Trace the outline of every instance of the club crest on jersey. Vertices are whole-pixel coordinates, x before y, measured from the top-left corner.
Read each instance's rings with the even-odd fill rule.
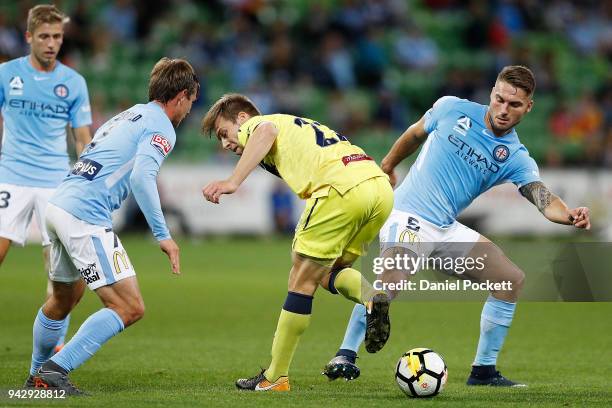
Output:
[[[151,143],[162,155],[162,156],[166,157],[169,153],[170,152],[172,147],[170,143],[166,138],[161,135],[157,134],[155,134],[152,138]]]
[[[10,92],[9,90],[9,95],[22,95],[23,93],[24,83],[20,76],[16,76],[11,78],[9,82]]]
[[[74,165],[71,174],[83,177],[91,181],[99,172],[103,166],[99,163],[95,161],[88,159],[79,159]]]
[[[454,125],[453,130],[464,136],[466,136],[468,131],[471,127],[472,126],[470,118],[466,116],[462,116],[458,118],[458,119],[455,126]]]
[[[508,158],[510,154],[508,147],[504,145],[499,145],[497,146],[496,146],[493,152],[493,155],[495,159],[499,162],[505,162]]]
[[[54,87],[54,91],[55,95],[63,99],[67,98],[69,94],[69,91],[66,85],[62,84],[59,84]]]

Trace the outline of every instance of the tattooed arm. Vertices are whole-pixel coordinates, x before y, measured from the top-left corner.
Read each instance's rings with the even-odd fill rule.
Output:
[[[568,225],[573,225],[578,228],[590,229],[590,224],[589,209],[586,207],[580,207],[573,209],[569,209],[565,203],[559,197],[554,194],[540,181],[536,181],[523,186],[519,190],[522,195],[536,206],[543,215],[552,222]]]

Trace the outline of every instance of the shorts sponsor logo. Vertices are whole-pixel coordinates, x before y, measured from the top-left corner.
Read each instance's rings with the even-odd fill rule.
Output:
[[[418,244],[421,243],[421,240],[417,233],[414,232],[408,229],[406,229],[400,234],[399,238],[399,242],[404,243],[414,244]]]
[[[63,99],[67,98],[69,94],[69,91],[66,85],[62,84],[59,84],[54,87],[54,91],[55,95]]]
[[[371,157],[365,154],[353,154],[351,155],[345,156],[342,158],[342,162],[343,162],[345,166],[353,162],[367,160],[373,160]]]
[[[23,93],[24,82],[23,81],[19,76],[16,76],[11,78],[9,82],[10,92],[9,90],[9,95],[22,95]]]
[[[71,174],[83,177],[91,181],[99,172],[103,167],[100,163],[89,159],[79,159],[74,165]]]
[[[129,270],[130,268],[130,263],[129,263],[127,255],[125,251],[115,251],[113,254],[113,261],[115,269],[115,274],[119,274],[124,270]]]
[[[90,284],[100,280],[100,275],[97,269],[96,263],[92,263],[87,265],[87,267],[79,269],[78,270],[78,271],[86,283],[86,284]]]
[[[166,157],[169,153],[170,152],[172,147],[170,143],[166,138],[161,135],[157,134],[154,134],[151,140],[151,145],[152,145],[159,151],[162,156]]]
[[[508,158],[510,154],[509,151],[508,147],[504,145],[499,145],[497,146],[496,146],[493,153],[494,158],[499,162],[505,162]]]

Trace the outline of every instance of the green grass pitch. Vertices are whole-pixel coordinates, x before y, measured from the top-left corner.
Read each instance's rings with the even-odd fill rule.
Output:
[[[277,318],[285,296],[290,259],[290,240],[246,240],[181,241],[183,276],[171,276],[169,263],[151,240],[136,236],[125,238],[124,244],[136,269],[147,309],[144,319],[107,343],[98,354],[71,375],[74,382],[93,396],[59,401],[15,401],[7,398],[7,389],[19,388],[25,380],[30,361],[32,322],[44,294],[45,282],[39,245],[12,249],[0,272],[0,406],[134,407],[139,406],[301,406],[323,407],[332,406],[370,407],[417,406],[582,406],[591,405],[610,406],[612,400],[611,303],[520,303],[513,326],[500,357],[499,367],[509,378],[527,382],[530,387],[523,389],[468,388],[464,384],[477,343],[481,303],[395,303],[391,309],[392,335],[386,347],[376,355],[360,354],[361,378],[351,382],[328,382],[320,370],[335,351],[341,340],[352,306],[347,300],[320,290],[315,299],[312,321],[298,348],[290,374],[292,392],[283,395],[268,393],[256,394],[236,391],[233,384],[236,378],[253,375],[269,362],[269,352]],[[442,394],[432,399],[410,401],[400,391],[393,378],[395,362],[405,350],[418,346],[430,347],[443,355],[449,368],[449,383]],[[88,315],[100,308],[99,299],[87,291],[83,300],[73,313],[70,336]]]

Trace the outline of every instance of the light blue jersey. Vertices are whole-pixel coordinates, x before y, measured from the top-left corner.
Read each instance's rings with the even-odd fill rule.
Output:
[[[459,213],[463,210],[477,197],[495,185],[511,182],[520,187],[529,183],[540,180],[537,164],[529,155],[528,151],[520,142],[514,129],[502,137],[497,137],[485,126],[485,113],[489,110],[487,106],[450,96],[439,99],[425,115],[425,130],[429,135],[409,173],[395,193],[394,208],[419,215],[428,221],[440,227],[452,225]]]
[[[50,202],[78,218],[91,224],[112,228],[111,212],[119,208],[132,189],[135,198],[155,236],[159,240],[171,238],[162,213],[156,182],[157,175],[163,161],[171,151],[177,136],[170,120],[159,104],[152,102],[145,105],[139,104],[115,116],[99,128],[89,144],[50,200]]]
[[[53,72],[41,72],[34,69],[29,60],[29,55],[0,64],[0,103],[3,121],[3,131],[2,148],[0,159],[0,182],[25,186],[55,188],[65,176],[69,168],[66,140],[66,125],[76,128],[90,125],[92,121],[87,87],[84,78],[75,71],[57,61]]]

